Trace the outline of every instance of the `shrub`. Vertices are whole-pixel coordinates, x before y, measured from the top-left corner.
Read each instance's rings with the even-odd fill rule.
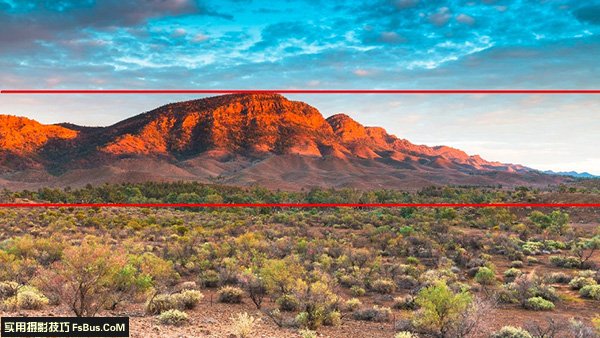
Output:
[[[7,281],[2,281],[4,282],[0,282],[0,299],[2,299],[12,297],[16,295],[18,290],[20,286],[17,282]]]
[[[267,294],[267,285],[265,280],[260,276],[256,273],[250,270],[244,272],[241,276],[239,276],[240,283],[246,292],[248,293],[249,297],[258,309],[260,309],[264,298]]]
[[[517,277],[522,274],[522,271],[516,268],[511,268],[507,270],[504,273],[505,280],[510,281],[514,280]]]
[[[524,266],[523,261],[519,260],[515,260],[517,261],[513,261],[510,263],[510,267],[513,268],[522,268]]]
[[[421,290],[416,297],[415,302],[420,308],[419,312],[414,314],[412,322],[417,329],[431,333],[434,336],[442,337],[447,336],[450,331],[457,329],[461,326],[460,319],[465,317],[471,308],[472,302],[471,295],[467,292],[454,293],[447,285],[445,281],[438,281],[433,285]]]
[[[569,283],[569,285],[572,289],[577,290],[581,289],[582,287],[592,285],[597,285],[596,281],[592,278],[588,277],[574,277]]]
[[[345,302],[345,307],[344,305],[345,310],[350,312],[354,311],[359,308],[362,304],[362,302],[357,298],[351,298]]]
[[[373,282],[371,286],[372,290],[378,293],[383,294],[389,294],[395,291],[395,285],[393,281],[388,279],[378,279]]]
[[[254,329],[255,324],[257,321],[254,317],[249,315],[245,312],[243,313],[239,313],[235,316],[231,317],[232,322],[231,327],[232,333],[236,336],[240,338],[246,338],[250,337]]]
[[[40,291],[35,288],[31,287],[22,287],[18,292],[16,296],[16,305],[21,309],[32,310],[36,310],[40,309],[49,303],[48,298],[43,295]]]
[[[322,277],[315,282],[306,282],[302,280],[298,280],[295,290],[295,294],[300,302],[302,311],[305,315],[304,321],[298,321],[303,325],[311,329],[316,329],[327,320],[331,312],[337,310],[337,304],[339,300],[336,294],[332,292],[329,284],[327,278]]]
[[[551,283],[557,283],[564,284],[568,283],[572,280],[571,276],[565,273],[561,272],[554,272],[556,273],[552,273],[546,277],[546,282]]]
[[[394,298],[394,302],[393,307],[396,309],[409,310],[413,310],[417,308],[417,304],[415,302],[415,298],[409,295],[410,296],[403,296]]]
[[[110,296],[111,298],[108,304],[109,308],[113,310],[117,307],[117,305],[126,300],[135,298],[136,296],[141,294],[152,286],[153,282],[152,276],[142,272],[136,267],[137,259],[132,257],[129,262],[118,271],[115,276],[113,281],[116,286],[115,291]]]
[[[407,275],[403,275],[405,276],[400,276],[396,278],[396,283],[399,288],[404,289],[410,290],[415,288],[419,286],[419,282],[418,281],[415,277]]]
[[[600,300],[600,285],[586,285],[579,290],[579,292],[582,297],[589,298],[596,300]]]
[[[550,256],[549,258],[549,262],[553,265],[558,267],[569,268],[578,268],[582,265],[581,264],[580,260],[576,257],[572,256]]]
[[[397,332],[394,336],[394,338],[418,338],[419,336],[409,331],[399,331],[401,332]]]
[[[505,326],[500,329],[500,330],[493,333],[490,337],[491,338],[533,338],[530,333],[526,331],[521,328],[519,328],[511,326]]]
[[[493,270],[487,267],[479,267],[479,268],[475,276],[475,281],[483,285],[490,285],[494,284],[496,280],[495,278],[495,274]]]
[[[545,299],[541,297],[530,297],[525,304],[525,308],[536,311],[546,311],[553,310],[555,306],[552,302]]]
[[[394,338],[417,338],[419,337],[410,332],[406,331],[401,331],[403,332],[399,332],[394,335]]]
[[[594,328],[594,326],[590,326],[583,322],[574,318],[571,318],[568,323],[568,328],[567,326],[568,333],[570,333],[569,337],[584,338],[598,338],[598,335],[600,332],[599,328]],[[594,319],[592,319],[592,325],[594,325]]]
[[[281,311],[294,311],[298,310],[299,306],[300,305],[298,300],[294,295],[286,294],[278,298],[277,297],[276,303]]]
[[[76,316],[93,316],[110,302],[114,293],[118,292],[119,286],[115,281],[118,273],[126,263],[126,258],[123,252],[118,251],[105,244],[101,244],[99,240],[91,239],[86,239],[78,246],[72,246],[64,250],[63,259],[59,262],[55,262],[48,268],[43,270],[37,279],[38,284],[45,293],[60,300],[63,304],[67,304]]]
[[[333,310],[335,311],[330,311],[325,314],[323,321],[323,325],[330,326],[340,326],[341,324],[341,313],[338,311]]]
[[[159,321],[161,324],[170,325],[177,325],[175,326],[181,325],[187,322],[188,320],[188,316],[186,313],[176,309],[171,309],[161,313],[158,317]]]
[[[588,277],[596,279],[598,282],[598,278],[600,278],[600,271],[589,270],[585,270],[583,271],[579,271],[577,274],[577,276],[582,277]]]
[[[364,296],[366,292],[364,288],[357,286],[352,286],[350,290],[352,295],[356,297]]]
[[[217,297],[219,302],[224,303],[241,303],[241,301],[243,294],[243,290],[237,287],[229,286],[224,286],[217,291]]]
[[[592,317],[592,323],[594,327],[598,334],[600,334],[600,315],[596,315],[593,319]]]
[[[391,309],[386,307],[380,307],[377,305],[375,305],[371,308],[365,308],[357,310],[353,314],[353,318],[357,320],[379,322],[384,322],[389,320],[391,316]]]
[[[309,329],[301,329],[300,331],[299,329],[299,333],[301,337],[302,338],[317,338],[317,332]]]
[[[420,260],[416,257],[412,256],[408,257],[407,256],[406,262],[407,264],[412,265],[416,265],[420,264]]]
[[[552,287],[544,284],[541,284],[534,287],[530,290],[532,294],[533,297],[540,297],[552,302],[560,301],[560,297],[555,288]]]
[[[179,293],[173,295],[177,304],[178,308],[183,309],[194,309],[200,301],[204,298],[203,294],[199,291],[195,290],[184,290]]]
[[[159,314],[166,311],[176,309],[179,307],[177,300],[174,296],[166,294],[160,294],[150,298],[146,304],[146,313],[151,314]]]
[[[209,288],[213,287],[217,287],[219,284],[219,274],[217,271],[213,270],[208,270],[203,272],[200,279],[200,283],[205,287]]]
[[[530,265],[538,264],[539,263],[539,259],[533,256],[527,256],[527,264]]]

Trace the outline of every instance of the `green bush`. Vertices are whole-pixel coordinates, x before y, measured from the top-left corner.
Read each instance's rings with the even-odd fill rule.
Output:
[[[146,305],[146,313],[151,314],[159,314],[166,311],[176,309],[179,307],[177,300],[173,295],[163,294],[159,294],[149,299]]]
[[[219,286],[219,274],[217,271],[211,270],[207,270],[202,273],[200,280],[201,285],[208,288],[215,287]]]
[[[420,260],[418,258],[411,256],[409,257],[407,257],[406,262],[407,264],[412,265],[416,265],[420,264]]]
[[[40,309],[49,303],[48,298],[43,295],[40,291],[35,288],[26,286],[21,288],[20,288],[16,296],[16,303],[18,308],[22,309],[31,310],[36,310]]]
[[[577,276],[579,277],[575,277],[569,282],[569,286],[573,289],[578,290],[585,286],[596,285],[597,283],[593,278],[587,277],[581,277]]]
[[[600,300],[600,285],[586,285],[579,290],[579,292],[582,297],[589,298],[596,300]]]
[[[342,317],[340,312],[338,311],[330,311],[325,314],[325,316],[324,314],[323,325],[328,326],[340,326],[341,324],[341,319]]]
[[[534,287],[530,290],[532,294],[533,297],[540,297],[552,302],[560,301],[560,297],[555,288],[552,287],[544,284],[541,284]]]
[[[179,293],[173,295],[177,304],[178,308],[183,309],[194,309],[200,301],[204,298],[203,294],[199,291],[195,290],[184,290]]]
[[[410,332],[406,331],[401,331],[403,332],[399,332],[394,335],[394,338],[418,338],[418,336]]]
[[[527,300],[525,304],[525,308],[536,311],[546,311],[553,310],[555,306],[552,302],[545,299],[541,297],[532,297]]]
[[[550,256],[549,258],[549,262],[553,265],[558,267],[567,268],[579,268],[581,264],[579,259],[577,257],[571,256]]]
[[[479,267],[479,269],[474,278],[477,283],[484,285],[490,285],[494,284],[496,280],[494,271],[491,269],[487,267]]]
[[[243,294],[243,290],[237,287],[229,286],[224,286],[217,291],[217,296],[218,302],[225,303],[241,303],[241,301]]]
[[[374,291],[381,294],[389,294],[394,292],[395,290],[395,284],[392,280],[386,279],[377,279],[372,283],[371,288]]]
[[[516,268],[509,268],[511,269],[507,269],[504,273],[505,280],[510,281],[514,280],[514,279],[522,274],[522,271]]]
[[[298,300],[294,295],[286,294],[278,298],[277,297],[276,303],[281,311],[297,311],[300,305]]]
[[[356,297],[364,296],[366,292],[364,288],[357,286],[352,286],[350,290],[352,295]]]
[[[183,324],[187,322],[188,320],[188,316],[186,313],[176,309],[172,309],[162,312],[158,317],[159,321],[161,324],[170,325],[174,325],[178,326]]]
[[[345,302],[344,307],[345,310],[350,312],[354,311],[359,308],[362,304],[362,302],[357,298],[351,298]]]
[[[298,331],[299,335],[300,333],[301,338],[317,338],[317,332],[312,330],[308,329],[305,328]]]
[[[448,336],[452,336],[451,331],[457,330],[460,325],[460,319],[465,317],[472,305],[473,300],[471,295],[467,291],[456,292],[452,291],[448,286],[445,281],[438,281],[433,285],[419,291],[415,301],[420,308],[418,312],[413,314],[412,322],[415,328],[421,331],[427,332],[434,336],[441,337]]]
[[[522,268],[524,266],[523,261],[519,260],[515,260],[517,261],[513,261],[510,263],[510,267],[513,268]]]
[[[495,332],[491,334],[490,338],[533,338],[531,334],[521,328],[519,328],[511,326],[505,326],[500,329],[500,330]]]

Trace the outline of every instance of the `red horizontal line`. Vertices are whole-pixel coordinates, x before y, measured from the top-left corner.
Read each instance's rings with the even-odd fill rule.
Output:
[[[59,89],[7,89],[0,90],[0,94],[243,94],[256,93],[269,94],[600,94],[600,89],[133,89],[94,89],[90,90],[84,89],[65,90]]]
[[[100,207],[109,208],[124,208],[128,207],[135,208],[243,208],[334,208],[339,207],[362,208],[406,208],[410,207],[431,208],[446,208],[450,207],[457,208],[543,208],[600,208],[600,203],[0,203],[0,208],[54,208],[58,207],[77,208],[96,208]]]

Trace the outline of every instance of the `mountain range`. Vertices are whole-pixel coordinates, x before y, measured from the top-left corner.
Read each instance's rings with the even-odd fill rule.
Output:
[[[256,184],[272,188],[295,190],[317,186],[335,187],[415,189],[432,185],[523,185],[542,186],[569,181],[568,177],[547,174],[519,165],[488,161],[451,147],[417,145],[388,133],[381,127],[366,127],[342,113],[326,118],[315,108],[303,102],[291,101],[278,94],[232,94],[169,104],[106,127],[87,127],[70,124],[45,125],[23,117],[0,115],[0,186],[12,189],[36,188],[43,186],[74,187],[88,184],[115,183],[122,182],[192,180],[247,186]]]
[[[558,172],[550,170],[545,170],[544,173],[552,175],[556,175],[573,177],[580,178],[598,178],[599,176],[594,175],[587,172],[583,172],[569,171],[558,171]]]

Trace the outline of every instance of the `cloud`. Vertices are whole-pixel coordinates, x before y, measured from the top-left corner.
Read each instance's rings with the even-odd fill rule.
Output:
[[[231,19],[230,15],[219,13],[210,8],[199,4],[191,0],[176,0],[172,1],[156,0],[139,1],[127,0],[104,0],[95,2],[65,1],[44,1],[22,4],[0,12],[0,42],[22,45],[30,45],[38,41],[50,41],[60,38],[78,36],[89,33],[85,30],[91,29],[108,30],[118,28],[136,27],[152,19],[169,16],[173,17],[188,14],[194,14],[219,17]]]
[[[363,77],[368,76],[372,73],[367,70],[363,69],[357,69],[353,71],[354,74],[360,77]]]
[[[172,36],[177,37],[181,37],[186,35],[187,33],[187,31],[186,30],[182,28],[178,28],[173,31]]]
[[[203,42],[207,40],[208,40],[209,37],[206,35],[200,33],[200,34],[195,35],[193,39],[193,42]]]
[[[429,16],[429,21],[435,25],[438,26],[443,26],[447,24],[451,17],[451,13],[448,7],[440,7],[437,12],[430,15]]]
[[[410,8],[416,6],[419,2],[419,0],[398,0],[394,1],[394,6],[395,4],[396,8],[401,9]]]
[[[475,19],[472,17],[468,15],[464,14],[459,14],[456,18],[457,21],[461,23],[469,25],[473,25],[475,23]]]
[[[594,6],[588,6],[582,7],[578,9],[573,12],[574,16],[581,21],[591,23],[595,25],[600,25],[600,5],[596,5]]]

